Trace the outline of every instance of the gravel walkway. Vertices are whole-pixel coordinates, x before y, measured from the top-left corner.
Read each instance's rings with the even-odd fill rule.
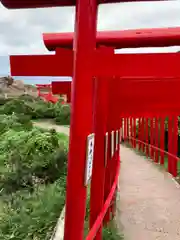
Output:
[[[124,234],[126,240],[180,240],[180,189],[178,184],[174,181],[170,175],[162,170],[149,160],[144,157],[139,155],[133,150],[121,145],[121,171],[119,181],[120,193],[120,198],[117,202],[117,223],[119,227]]]

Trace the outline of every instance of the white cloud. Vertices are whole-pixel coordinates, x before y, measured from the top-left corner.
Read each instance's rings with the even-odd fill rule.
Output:
[[[73,31],[74,25],[74,8],[55,8],[23,10],[6,10],[0,3],[0,55],[17,54],[25,54],[43,53],[47,52],[42,41],[42,32],[58,32]],[[126,3],[106,5],[101,5],[99,9],[98,30],[113,30],[132,29],[141,28],[164,27],[180,26],[180,1],[171,1],[169,2],[156,2]],[[161,49],[162,52],[167,49]]]

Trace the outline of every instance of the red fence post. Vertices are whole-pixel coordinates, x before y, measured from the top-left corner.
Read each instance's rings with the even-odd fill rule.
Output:
[[[107,109],[108,107],[107,114],[107,126],[108,138],[107,155],[107,163],[105,173],[105,178],[104,195],[104,201],[106,200],[110,191],[111,187],[111,183],[112,179],[111,180],[112,162],[112,129],[113,131],[112,124],[112,97],[112,86],[111,79],[108,79],[108,100]],[[104,218],[104,224],[106,224],[109,222],[110,218],[110,208],[109,208]],[[127,125],[127,118],[126,120],[126,127]],[[126,130],[127,132],[127,128],[125,128]]]
[[[159,119],[157,116],[155,119],[155,147],[158,148],[159,146]],[[159,150],[157,149],[155,149],[155,162],[158,163],[159,161]]]
[[[104,79],[100,78],[99,79],[95,79],[95,88],[94,101],[95,105],[94,116],[95,136],[94,159],[92,177],[91,184],[90,207],[90,230],[102,209],[104,202],[104,187],[105,177],[106,157],[108,156],[105,156],[106,150],[105,148],[106,146],[105,142],[107,122],[107,86],[107,79],[103,78]],[[102,226],[101,226],[97,234],[95,239],[97,240],[101,240],[102,238]]]
[[[168,121],[168,152],[172,154],[172,144],[173,138],[172,123],[172,118],[173,117],[169,116]],[[168,155],[168,172],[172,174],[172,156]]]
[[[65,223],[64,240],[72,240],[76,239],[83,240],[84,230],[85,207],[86,203],[86,188],[84,185],[86,158],[86,147],[87,137],[92,131],[92,108],[93,86],[92,80],[93,72],[92,73],[93,55],[96,44],[96,34],[97,4],[95,0],[78,0],[76,8],[76,17],[74,43],[74,57],[73,70],[72,93],[72,107],[71,122],[69,144],[68,170],[67,177],[66,207],[65,214]]]
[[[147,143],[146,148],[146,156],[149,157],[149,125],[148,124],[149,120],[150,119],[146,118],[146,145]]]
[[[138,121],[138,140],[141,141],[141,118],[139,118]],[[141,142],[139,142],[138,145],[138,149],[140,152],[141,148]]]
[[[133,119],[134,118],[130,117],[130,141],[132,148],[133,146]]]
[[[134,147],[136,150],[136,118],[134,118]]]
[[[178,165],[176,164],[178,164],[177,160],[176,156],[177,158],[178,146],[178,116],[174,116],[173,119],[173,135],[172,142],[173,140],[172,145],[172,155],[173,153],[174,157],[172,157],[172,174],[175,178],[177,176],[178,172],[177,173],[178,169],[177,170]]]
[[[150,123],[150,137],[151,151],[151,155],[150,153],[152,161],[154,158],[154,151],[153,147],[154,143],[153,138],[154,138],[153,133],[153,124],[154,126],[153,122],[153,118],[151,116]]]
[[[165,124],[164,126],[165,122],[165,118],[163,117],[161,117],[160,122],[161,120],[160,125],[160,149],[164,151],[161,151],[160,154],[161,158],[160,160],[160,164],[163,165],[164,165],[164,153],[165,147],[164,149],[165,134]]]
[[[127,139],[127,118],[125,116],[124,121],[124,141],[128,140]]]
[[[111,176],[111,188],[112,188],[114,180],[115,180],[115,175],[117,167],[117,166],[119,159],[119,146],[120,148],[119,141],[119,131],[120,127],[119,120],[119,113],[117,109],[118,109],[117,107],[112,109],[112,126],[114,130],[114,154],[111,160],[112,161]],[[112,218],[113,218],[115,214],[116,210],[116,201],[117,187],[113,198],[111,203],[112,207],[111,206]],[[117,104],[116,98],[117,88],[116,84],[113,83],[112,88],[112,102],[115,104]],[[131,118],[130,122],[131,128],[132,126],[132,120]],[[120,106],[118,105],[117,105],[118,107]]]
[[[130,136],[129,133],[129,118],[127,118],[127,140],[129,144],[129,139],[130,141],[129,136]]]
[[[142,151],[144,154],[145,148],[145,143],[144,145],[145,139],[145,120],[143,116],[142,121],[142,140],[140,141],[144,142],[142,144]]]
[[[122,138],[124,137],[124,133],[123,122],[123,118],[120,118],[120,142],[122,142]]]

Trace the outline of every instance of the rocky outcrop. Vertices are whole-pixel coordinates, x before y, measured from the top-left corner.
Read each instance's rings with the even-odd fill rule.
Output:
[[[36,87],[28,84],[23,84],[25,83],[21,80],[15,80],[10,76],[6,76],[8,77],[0,77],[0,98],[16,97],[21,95],[23,94],[27,94],[35,96],[37,96],[37,92]]]

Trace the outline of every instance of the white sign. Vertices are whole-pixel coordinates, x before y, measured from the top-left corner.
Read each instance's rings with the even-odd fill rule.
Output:
[[[113,157],[114,153],[114,131],[112,131],[111,134],[111,157]]]
[[[108,148],[108,131],[105,136],[105,168],[107,164],[107,160]]]
[[[88,134],[87,141],[86,156],[86,162],[85,177],[85,186],[87,186],[88,185],[92,175],[93,164],[94,152],[94,140],[95,136],[94,134],[90,134],[89,136]]]

